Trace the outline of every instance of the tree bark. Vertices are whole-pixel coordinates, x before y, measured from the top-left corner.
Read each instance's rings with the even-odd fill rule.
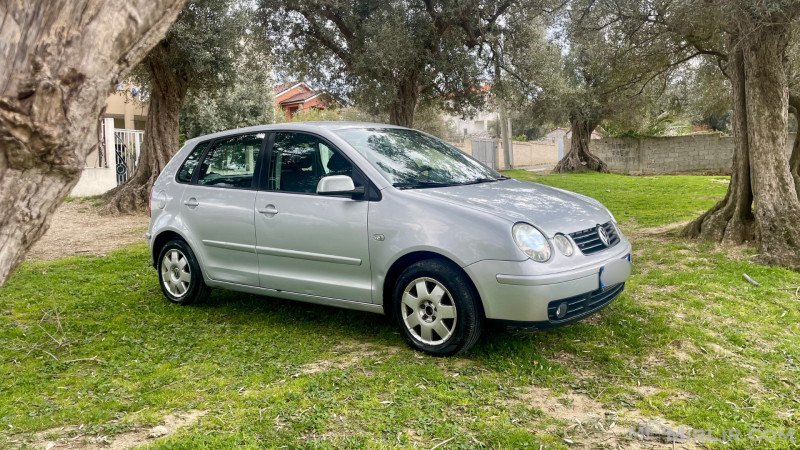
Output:
[[[29,0],[0,2],[0,286],[2,286],[33,245],[49,227],[50,217],[78,181],[87,155],[97,146],[93,139],[105,99],[113,87],[163,36],[182,8],[186,0],[132,0],[125,2],[109,0]]]
[[[734,98],[734,132],[736,139],[734,154],[734,170],[726,197],[708,212],[688,225],[683,232],[686,236],[721,242],[739,243],[753,239],[757,243],[760,261],[800,269],[800,203],[785,150],[788,128],[788,85],[784,66],[790,25],[786,22],[771,25],[757,24],[745,17],[737,17],[734,25],[736,30],[729,38],[729,66]]]
[[[608,167],[600,158],[592,154],[589,149],[589,143],[592,133],[597,126],[597,123],[578,119],[574,117],[570,118],[571,132],[570,149],[557,164],[554,171],[558,173],[576,171],[594,171],[608,173]]]
[[[748,125],[747,102],[745,91],[746,76],[742,50],[733,42],[728,45],[735,49],[729,53],[729,59],[727,69],[732,83],[734,117],[733,124],[735,140],[731,180],[725,198],[719,202],[711,209],[693,221],[681,233],[688,237],[698,237],[704,240],[737,244],[754,239],[755,225],[755,218],[752,212],[753,191],[751,186],[750,153],[750,145],[748,137]],[[731,36],[731,42],[737,39]]]
[[[149,201],[150,191],[158,176],[178,149],[179,141],[179,118],[186,96],[189,81],[186,76],[175,72],[168,62],[168,44],[162,40],[143,61],[149,73],[151,82],[151,93],[149,102],[148,119],[145,126],[144,137],[137,166],[133,175],[127,182],[107,192],[102,198],[106,203],[102,212],[114,214],[140,212],[147,209]]]
[[[390,124],[412,128],[413,124],[414,115],[419,95],[419,88],[416,74],[412,74],[400,84],[398,88],[397,97],[390,105],[389,112],[389,118]]]
[[[792,150],[789,161],[790,171],[795,184],[795,189],[799,198],[800,196],[800,137],[800,131],[799,129],[794,138]],[[789,100],[790,109],[793,113],[799,124],[800,124],[800,96],[790,93]]]

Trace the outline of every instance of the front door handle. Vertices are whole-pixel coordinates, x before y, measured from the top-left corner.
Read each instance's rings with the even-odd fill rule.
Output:
[[[199,202],[195,199],[197,198],[192,197],[185,201],[184,200],[184,205],[191,207],[195,207],[199,205]]]
[[[278,213],[277,209],[274,205],[270,204],[265,207],[265,208],[256,210],[260,213],[268,215],[274,215]]]

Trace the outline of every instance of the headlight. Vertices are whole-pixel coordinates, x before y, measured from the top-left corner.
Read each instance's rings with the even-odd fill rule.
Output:
[[[516,223],[512,229],[512,234],[515,242],[523,252],[535,261],[542,262],[549,260],[551,253],[550,245],[546,237],[536,228],[526,223]]]
[[[571,241],[565,235],[561,234],[557,234],[554,239],[555,246],[561,253],[568,257],[574,255],[574,248]]]

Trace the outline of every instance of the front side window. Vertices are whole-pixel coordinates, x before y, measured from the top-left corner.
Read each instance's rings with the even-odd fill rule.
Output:
[[[339,151],[331,147],[317,137],[301,133],[278,132],[275,137],[275,141],[271,154],[270,172],[268,179],[268,188],[272,190],[302,193],[316,193],[316,189],[320,179],[327,176],[336,175],[346,175],[352,177],[356,187],[361,186],[358,177],[353,177],[353,166]]]
[[[181,167],[178,172],[177,178],[178,182],[187,183],[191,182],[192,176],[202,154],[203,149],[207,146],[207,142],[203,142],[195,146]]]
[[[337,131],[339,135],[365,157],[390,182],[396,187],[405,188],[435,187],[496,181],[505,178],[494,170],[471,158],[459,150],[438,139],[414,130],[387,128],[351,128]]]
[[[265,136],[264,132],[256,134],[242,135],[215,141],[209,150],[201,166],[197,183],[201,185],[234,188],[252,188],[252,181],[259,152]]]

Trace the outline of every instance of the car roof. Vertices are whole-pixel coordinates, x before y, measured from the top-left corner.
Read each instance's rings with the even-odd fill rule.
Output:
[[[332,121],[320,121],[316,122],[295,122],[276,124],[254,126],[223,131],[211,134],[200,136],[190,139],[187,143],[191,141],[203,141],[231,135],[263,131],[302,131],[309,132],[332,131],[344,129],[373,128],[383,128],[406,129],[407,128],[394,125],[368,122]]]

